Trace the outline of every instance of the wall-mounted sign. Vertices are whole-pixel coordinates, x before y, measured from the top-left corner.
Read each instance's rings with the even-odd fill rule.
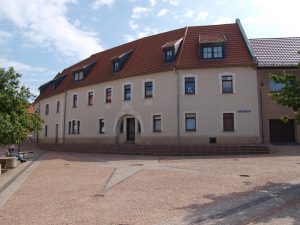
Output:
[[[241,110],[237,110],[238,113],[250,113],[252,111],[249,109],[243,109]]]

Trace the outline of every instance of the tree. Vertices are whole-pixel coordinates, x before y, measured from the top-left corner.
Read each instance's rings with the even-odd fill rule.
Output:
[[[279,84],[280,83],[284,85],[282,91],[270,93],[271,98],[277,103],[291,108],[293,109],[295,115],[295,119],[298,125],[299,123],[300,125],[300,79],[297,78],[294,74],[290,73],[283,72],[283,74],[279,75],[273,75],[275,74],[270,75],[270,79],[272,79],[275,83]],[[281,119],[285,122],[289,121],[288,120],[288,117],[285,116]],[[300,67],[300,61],[297,66]],[[300,54],[300,50],[298,53]]]
[[[42,121],[39,116],[35,113],[31,114],[28,111],[29,106],[31,105],[30,101],[34,96],[30,93],[29,89],[24,86],[21,86],[19,79],[22,76],[18,73],[16,73],[14,69],[11,67],[7,70],[0,68],[0,145],[16,144],[27,139],[28,134],[33,131],[37,131],[41,130],[42,126]]]

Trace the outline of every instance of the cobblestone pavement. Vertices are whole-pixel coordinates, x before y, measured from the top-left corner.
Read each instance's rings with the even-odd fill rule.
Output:
[[[11,175],[15,179],[10,184],[5,186],[9,180],[6,174],[0,176],[0,224],[14,225],[23,224],[86,224],[121,225],[155,224],[159,225],[226,224],[288,224],[292,225],[300,223],[300,154],[295,152],[287,154],[281,153],[274,155],[252,156],[208,157],[163,157],[130,156],[75,153],[47,152],[41,156],[28,161]]]

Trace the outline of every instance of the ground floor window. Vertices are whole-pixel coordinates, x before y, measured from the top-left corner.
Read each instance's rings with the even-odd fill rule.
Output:
[[[99,133],[104,133],[104,119],[99,119]]]
[[[223,113],[223,131],[234,131],[234,113]]]
[[[196,113],[186,113],[185,115],[185,119],[186,131],[196,131]]]
[[[45,131],[44,136],[47,137],[48,135],[48,126],[46,124],[45,126],[44,133]]]
[[[80,134],[80,121],[72,120],[73,121],[69,121],[68,124],[68,134]]]
[[[153,132],[161,132],[161,115],[153,115]]]

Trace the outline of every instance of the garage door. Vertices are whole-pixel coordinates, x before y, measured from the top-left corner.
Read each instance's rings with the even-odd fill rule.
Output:
[[[286,123],[284,123],[280,120],[279,119],[277,120],[273,119],[275,120],[269,120],[270,136],[270,142],[273,143],[294,143],[295,141],[295,133],[294,120],[288,120],[288,122]]]

